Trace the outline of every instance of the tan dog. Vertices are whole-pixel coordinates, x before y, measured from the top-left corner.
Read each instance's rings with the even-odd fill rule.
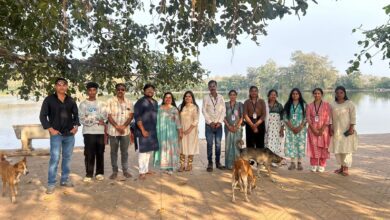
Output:
[[[10,190],[11,202],[14,203],[16,202],[16,196],[18,193],[18,184],[20,180],[21,175],[27,175],[29,172],[27,168],[26,156],[25,158],[14,165],[7,161],[5,156],[1,154],[0,165],[0,175],[2,179],[2,196],[5,196],[7,183],[8,183]]]
[[[272,178],[271,169],[271,167],[270,169],[272,163],[281,164],[281,163],[284,159],[284,158],[277,155],[267,148],[247,148],[241,153],[241,157],[246,160],[255,160],[257,163],[257,165],[263,164],[266,168],[268,172],[270,178],[273,183],[276,180]],[[260,170],[258,167],[257,175],[260,177]]]
[[[249,189],[249,195],[256,186],[256,178],[253,173],[253,171],[251,167],[249,162],[241,158],[238,158],[234,163],[232,178],[232,202],[235,202],[235,188],[239,182],[241,190],[242,191],[244,191],[246,201],[249,202],[248,195],[247,197],[248,191],[248,187]]]

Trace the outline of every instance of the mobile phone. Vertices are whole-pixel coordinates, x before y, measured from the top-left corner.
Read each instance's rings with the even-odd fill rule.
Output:
[[[350,135],[349,130],[348,130],[344,132],[344,136],[347,137]]]

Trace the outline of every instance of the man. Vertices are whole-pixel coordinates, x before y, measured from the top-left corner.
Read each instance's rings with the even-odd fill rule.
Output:
[[[87,90],[88,98],[80,104],[79,108],[81,125],[83,125],[84,147],[85,164],[86,170],[86,175],[83,182],[91,182],[93,177],[94,172],[95,160],[96,162],[96,170],[95,174],[98,181],[102,181],[104,178],[104,159],[105,145],[104,138],[105,122],[107,119],[107,115],[104,103],[97,100],[96,97],[99,85],[94,82],[89,82],[86,86]]]
[[[74,100],[69,96],[66,93],[68,89],[68,81],[63,78],[58,78],[55,82],[55,93],[45,98],[42,105],[40,113],[40,120],[43,128],[48,130],[50,134],[50,158],[48,172],[48,185],[46,193],[50,194],[54,193],[56,183],[56,179],[58,164],[60,157],[60,153],[62,152],[61,178],[60,185],[64,187],[73,187],[73,183],[69,180],[70,166],[75,140],[74,136],[78,130],[79,123],[78,110],[77,106]]]
[[[203,98],[202,112],[204,116],[206,124],[206,130],[205,128],[207,146],[207,150],[208,164],[207,171],[212,173],[213,169],[213,162],[212,158],[213,154],[212,152],[214,139],[215,141],[215,157],[216,167],[219,169],[224,169],[225,167],[221,165],[220,160],[221,149],[222,129],[222,124],[224,120],[226,112],[224,99],[222,95],[217,94],[217,83],[214,79],[208,82],[208,86],[210,93]]]
[[[126,178],[130,178],[132,176],[128,171],[128,149],[130,140],[129,136],[130,132],[130,128],[129,127],[130,123],[133,118],[133,106],[132,102],[125,97],[126,86],[122,82],[115,85],[116,91],[116,96],[108,100],[107,106],[108,120],[109,122],[108,127],[108,131],[109,139],[111,150],[110,154],[113,173],[110,177],[110,179],[116,179],[118,175],[118,167],[117,163],[118,155],[118,150],[120,147],[121,155],[121,162],[122,166],[123,174]]]
[[[149,169],[149,161],[151,153],[149,153],[159,149],[156,127],[157,125],[157,117],[158,105],[157,101],[153,99],[155,88],[152,84],[146,84],[144,87],[144,97],[138,100],[134,107],[134,116],[136,124],[135,133],[135,143],[138,150],[139,173],[139,177],[142,181],[145,179],[147,174],[153,174]]]

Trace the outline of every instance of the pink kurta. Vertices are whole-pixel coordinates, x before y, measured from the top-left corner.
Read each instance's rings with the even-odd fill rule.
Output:
[[[331,116],[331,108],[329,103],[322,101],[321,105],[318,110],[317,108],[319,120],[317,122],[315,121],[316,111],[314,103],[310,103],[307,107],[306,116],[308,124],[317,129],[321,128],[324,124],[327,126],[321,136],[317,136],[312,132],[310,128],[308,128],[307,152],[310,158],[315,158],[328,159],[330,154],[329,155],[328,149],[330,142],[330,138],[329,129],[328,125],[330,124]]]

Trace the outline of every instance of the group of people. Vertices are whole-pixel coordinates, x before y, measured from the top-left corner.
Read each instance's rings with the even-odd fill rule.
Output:
[[[221,169],[231,169],[235,160],[240,154],[244,125],[245,127],[246,148],[267,148],[279,155],[291,158],[290,170],[303,170],[302,160],[308,152],[312,171],[324,172],[329,153],[334,153],[341,167],[334,172],[347,175],[352,162],[352,153],[357,149],[357,137],[354,127],[356,123],[355,107],[348,98],[344,87],[337,87],[335,91],[335,102],[330,104],[322,100],[323,92],[319,87],[313,90],[314,101],[307,105],[299,89],[295,88],[291,91],[288,100],[284,106],[278,102],[278,91],[269,90],[267,102],[260,98],[257,86],[251,86],[249,90],[249,98],[243,103],[237,101],[237,90],[228,91],[229,101],[225,102],[223,96],[217,93],[217,82],[213,80],[208,82],[209,94],[204,96],[201,110],[197,104],[192,91],[185,91],[180,105],[176,105],[175,98],[171,92],[165,92],[160,106],[154,98],[155,86],[147,83],[143,88],[144,96],[134,103],[125,97],[126,85],[122,83],[115,84],[116,95],[105,102],[97,99],[99,85],[93,81],[86,84],[88,98],[80,103],[79,108],[73,99],[67,95],[68,83],[65,78],[58,78],[55,82],[55,92],[44,99],[40,114],[41,125],[50,132],[50,156],[47,193],[52,194],[55,189],[58,163],[62,153],[61,186],[72,187],[73,183],[69,180],[70,164],[75,141],[74,136],[78,130],[78,126],[83,125],[85,165],[86,171],[85,182],[91,182],[94,176],[98,180],[104,180],[104,159],[105,143],[109,141],[112,172],[109,179],[116,179],[118,175],[118,153],[120,149],[123,177],[131,178],[128,165],[128,149],[132,138],[138,155],[139,178],[144,179],[153,173],[149,168],[150,157],[154,166],[169,174],[175,172],[191,171],[194,155],[199,154],[198,133],[199,115],[201,111],[205,120],[205,133],[207,145],[208,172],[212,172],[214,167]],[[221,141],[224,129],[225,136],[225,166],[221,162]],[[215,145],[215,156],[213,161],[213,145]]]

